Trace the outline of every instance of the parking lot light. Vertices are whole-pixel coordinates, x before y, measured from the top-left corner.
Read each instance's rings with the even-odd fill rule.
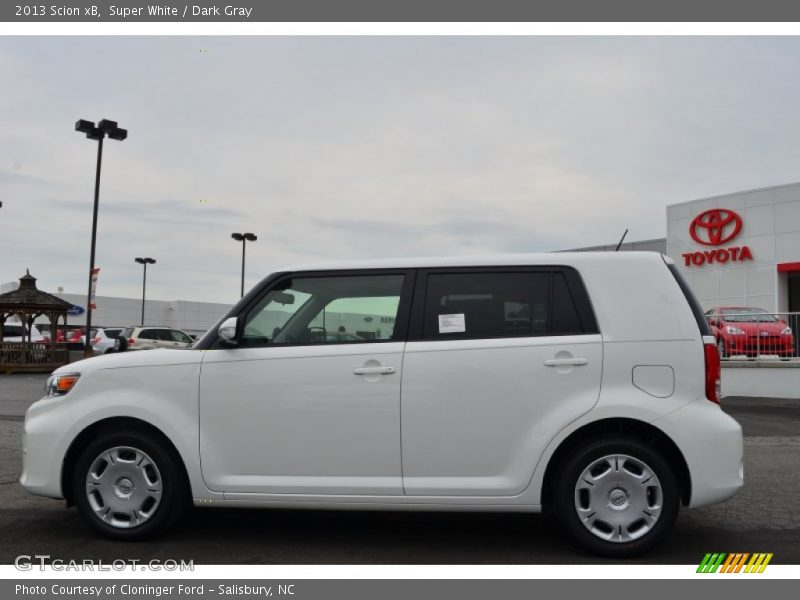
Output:
[[[244,290],[245,268],[245,252],[246,242],[249,241],[253,242],[257,240],[257,236],[254,234],[249,232],[247,233],[232,233],[231,238],[242,243],[242,255],[241,278],[241,284],[240,297],[243,297]]]
[[[145,312],[146,288],[146,280],[147,264],[155,264],[156,260],[150,257],[136,257],[135,262],[143,265],[143,285],[142,294],[141,317],[141,326],[144,326]]]
[[[87,138],[98,142],[92,225],[89,278],[86,313],[86,332],[88,341],[92,323],[92,282],[95,265],[95,259],[97,224],[99,201],[99,190],[103,145],[103,140],[106,135],[114,140],[121,141],[127,138],[127,130],[118,127],[117,122],[104,119],[98,122],[97,126],[91,121],[80,119],[75,123],[75,131],[85,134]],[[84,348],[84,353],[87,358],[93,356],[92,346],[87,343]]]

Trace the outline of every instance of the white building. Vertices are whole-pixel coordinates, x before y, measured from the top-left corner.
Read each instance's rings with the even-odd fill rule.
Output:
[[[231,306],[224,304],[197,302],[181,300],[167,301],[147,299],[145,310],[145,325],[164,326],[180,329],[190,334],[202,334],[218,320]],[[97,296],[95,300],[96,308],[92,312],[92,325],[103,326],[127,326],[141,324],[141,299]],[[59,294],[62,298],[76,305],[86,307],[86,295],[68,294]],[[85,325],[85,314],[78,316],[70,316],[69,324]]]
[[[147,299],[146,303],[145,324],[152,326],[165,326],[180,329],[190,334],[198,335],[203,333],[225,314],[231,306],[226,304],[198,302],[179,300],[167,301]],[[123,298],[104,296],[97,296],[95,300],[96,308],[92,313],[92,324],[99,327],[128,326],[141,324],[141,298]],[[86,307],[86,295],[60,293],[56,295],[73,304],[82,307]],[[78,316],[69,316],[68,325],[77,327],[85,324],[85,313]],[[0,285],[0,293],[17,288],[18,281]],[[47,319],[39,318],[36,324],[48,324]]]

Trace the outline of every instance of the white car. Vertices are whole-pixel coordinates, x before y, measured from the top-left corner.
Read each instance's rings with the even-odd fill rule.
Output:
[[[119,340],[114,339],[114,346],[117,351],[124,350],[148,350],[160,348],[165,349],[178,349],[190,347],[194,342],[190,336],[181,330],[165,327],[150,327],[138,326],[123,329],[118,335]]]
[[[730,499],[743,485],[741,427],[719,408],[720,365],[716,346],[700,307],[669,258],[656,253],[560,253],[469,258],[424,258],[321,264],[283,270],[264,279],[191,349],[122,353],[68,365],[53,372],[44,398],[31,406],[25,418],[23,487],[33,494],[66,499],[98,533],[120,540],[140,539],[162,532],[181,514],[187,501],[199,506],[539,512],[550,506],[566,532],[591,552],[613,556],[630,556],[652,547],[670,531],[680,506],[698,507]],[[354,336],[328,336],[343,330]]]
[[[91,330],[91,343],[94,354],[99,355],[114,352],[115,348],[115,339],[124,331],[121,326],[116,328],[99,328]],[[85,336],[81,336],[81,340],[85,345]]]
[[[20,342],[28,339],[28,332],[27,327],[23,325],[20,321],[8,319],[3,325],[3,342]],[[37,326],[33,323],[30,330],[30,342],[44,342],[45,338],[41,333]]]

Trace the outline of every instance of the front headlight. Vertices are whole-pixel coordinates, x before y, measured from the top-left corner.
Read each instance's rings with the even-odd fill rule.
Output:
[[[728,326],[726,327],[727,333],[734,335],[740,335],[744,333],[745,332],[741,329],[737,327],[733,326]]]
[[[784,328],[781,333],[784,335],[790,335],[792,334],[792,330],[790,326],[789,328],[788,326]]]
[[[53,375],[46,381],[46,388],[45,392],[47,397],[58,396],[62,396],[68,393],[74,386],[77,382],[80,376],[80,373],[68,373],[66,374]]]

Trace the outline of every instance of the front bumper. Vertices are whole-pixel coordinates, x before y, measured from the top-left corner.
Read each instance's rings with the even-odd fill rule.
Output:
[[[67,449],[68,431],[64,424],[71,423],[67,399],[63,397],[53,397],[40,400],[32,405],[26,413],[23,431],[23,470],[19,482],[25,490],[34,495],[60,499],[64,497],[61,484],[61,477],[63,461]]]
[[[682,453],[689,469],[691,488],[690,507],[697,507],[721,502],[735,495],[743,485],[743,442],[742,429],[738,422],[726,414],[715,404],[704,398],[695,401],[657,420],[653,424],[670,436]]]
[[[749,356],[768,355],[790,356],[794,354],[794,340],[792,336],[774,336],[764,337],[744,335],[740,336],[732,336],[722,339],[727,353],[731,355],[745,355]]]

